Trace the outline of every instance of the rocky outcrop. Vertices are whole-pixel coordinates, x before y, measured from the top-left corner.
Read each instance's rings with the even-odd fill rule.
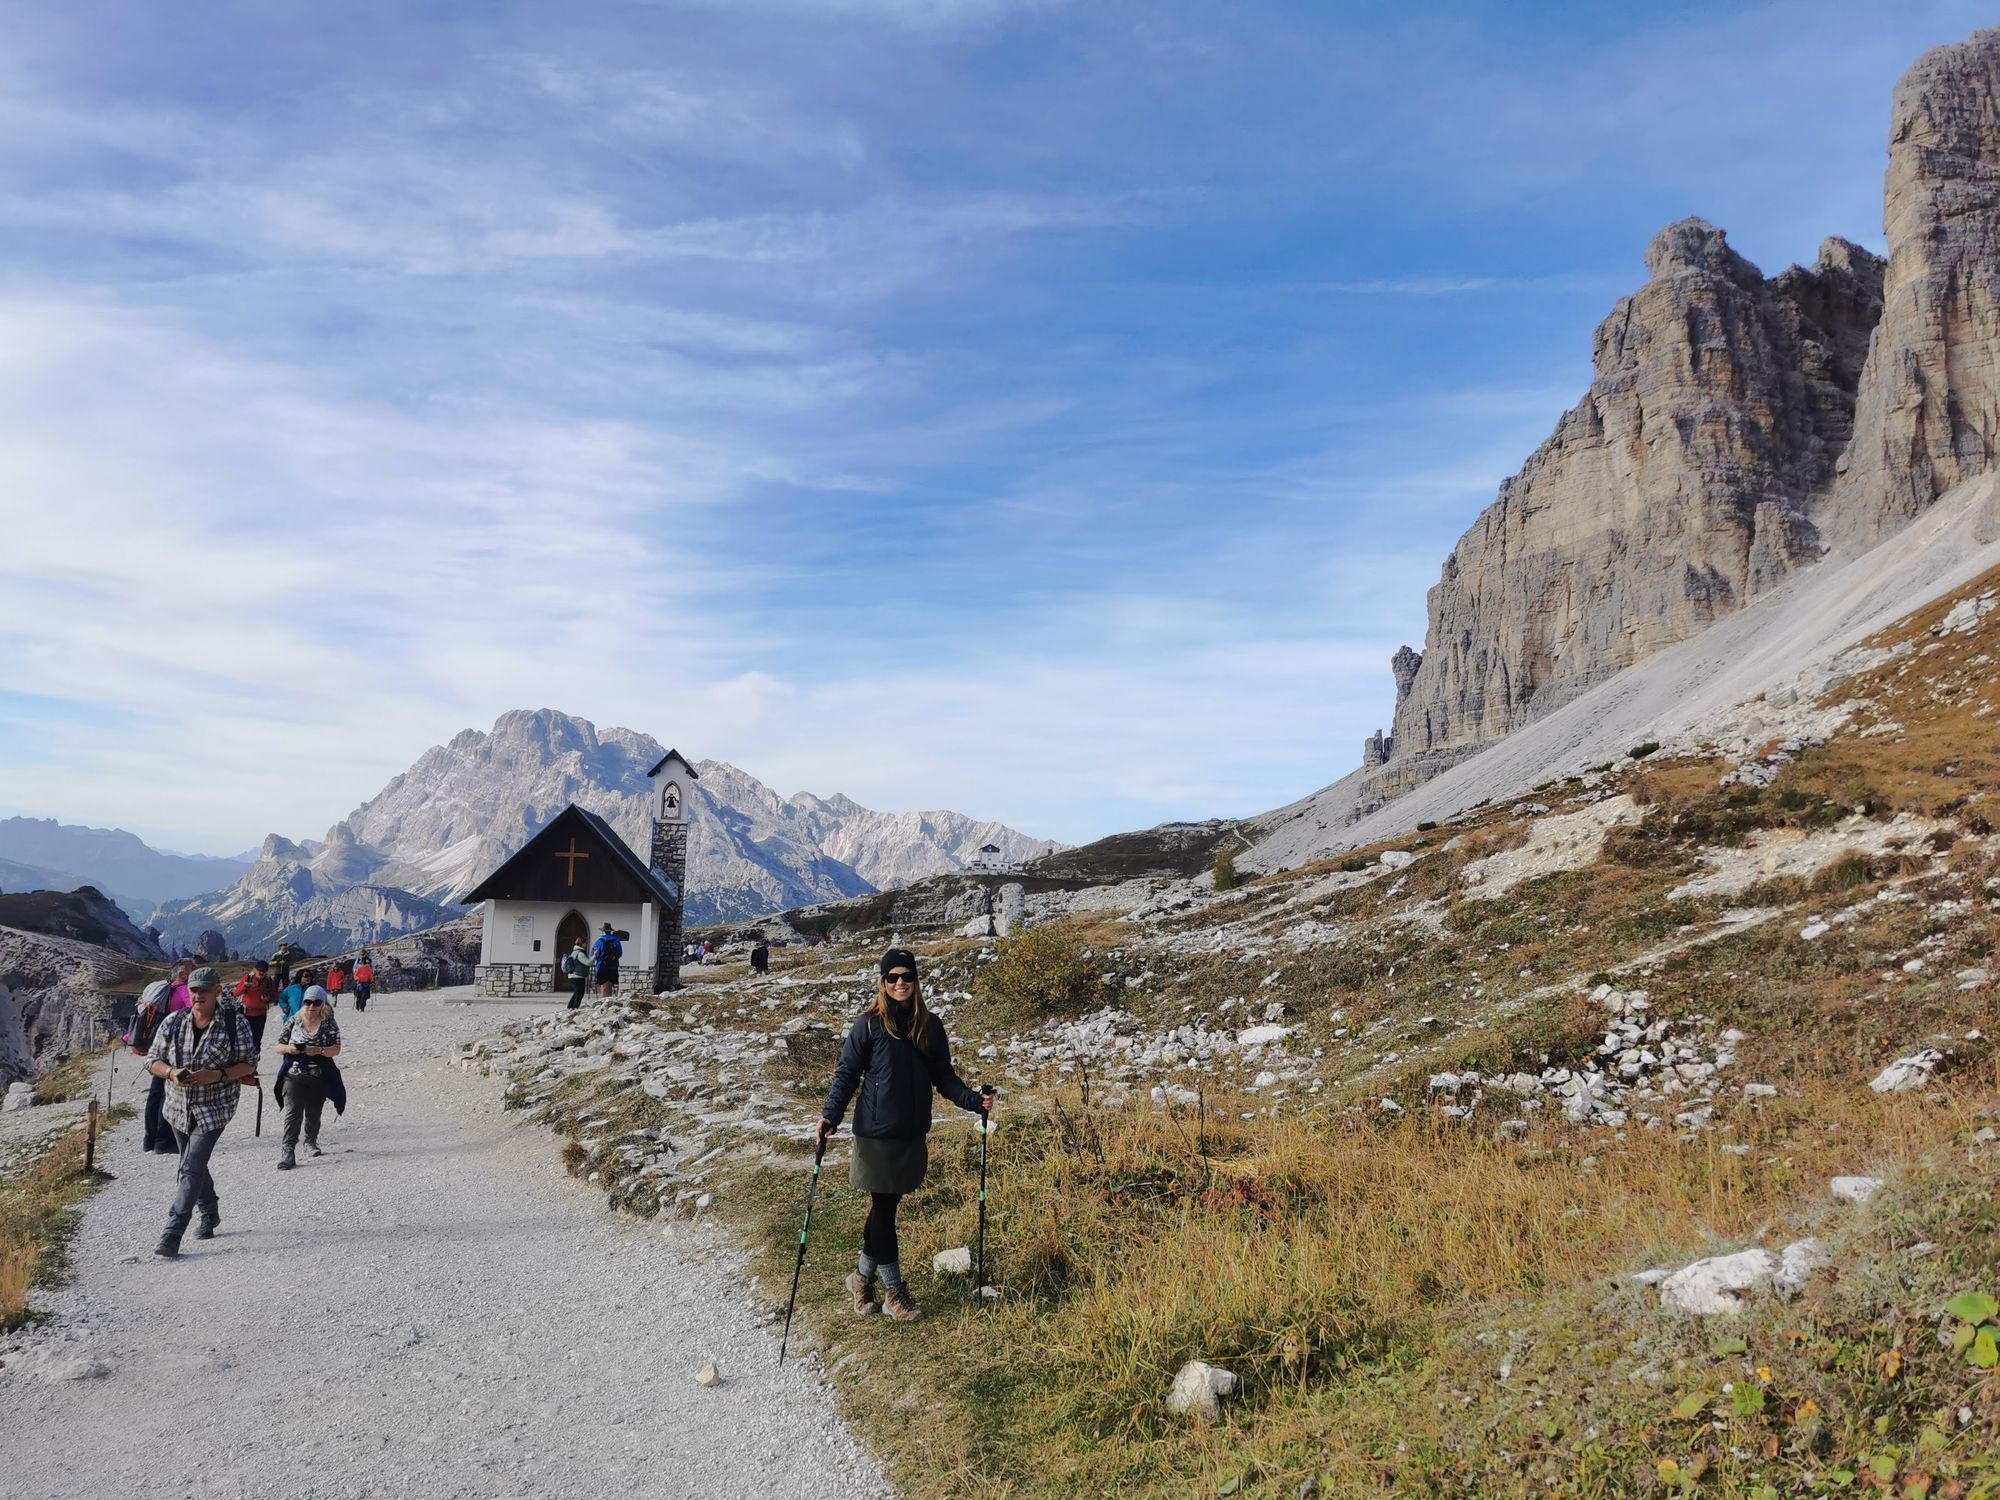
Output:
[[[1426,651],[1397,653],[1393,757],[1440,769],[1647,655],[1692,636],[1821,553],[1808,513],[1849,437],[1868,335],[1880,311],[1881,261],[1843,240],[1828,240],[1815,263],[1768,280],[1729,246],[1723,232],[1695,218],[1662,229],[1647,251],[1648,282],[1620,303],[1596,331],[1592,388],[1457,544],[1430,596]]]
[[[104,1043],[120,1027],[114,1016],[118,997],[135,995],[147,977],[163,972],[157,968],[149,970],[101,946],[0,925],[0,1078],[27,1076],[37,1068]]]
[[[128,959],[159,961],[165,958],[154,931],[136,927],[117,904],[95,888],[86,885],[68,893],[44,890],[12,895],[0,895],[0,925],[103,947]]]
[[[1883,308],[1859,392],[1853,440],[1832,495],[1818,519],[1821,532],[1842,548],[1871,545],[1926,508],[1949,488],[1992,468],[2000,435],[2000,29],[1925,53],[1899,81],[1893,100],[1884,224],[1889,252]]]

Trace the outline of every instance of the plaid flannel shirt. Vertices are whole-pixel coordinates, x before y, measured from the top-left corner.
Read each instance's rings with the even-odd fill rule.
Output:
[[[247,1019],[239,1008],[219,1005],[213,1021],[197,1041],[191,1011],[174,1012],[159,1028],[149,1053],[149,1061],[165,1061],[175,1068],[185,1067],[197,1071],[224,1069],[239,1063],[255,1064],[257,1056]],[[169,1078],[166,1083],[163,1117],[180,1134],[221,1129],[233,1117],[243,1086],[230,1078],[211,1084],[184,1086]]]

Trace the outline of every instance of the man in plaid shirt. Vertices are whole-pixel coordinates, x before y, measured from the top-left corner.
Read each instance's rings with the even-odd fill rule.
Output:
[[[257,1053],[247,1019],[237,1007],[221,1008],[222,977],[218,969],[206,965],[189,975],[191,1009],[172,1013],[157,1031],[149,1054],[148,1071],[167,1082],[163,1115],[181,1155],[176,1191],[155,1255],[171,1258],[180,1255],[180,1242],[198,1206],[201,1214],[195,1237],[212,1238],[219,1221],[219,1203],[208,1164],[221,1134],[237,1108],[242,1081],[254,1076]]]

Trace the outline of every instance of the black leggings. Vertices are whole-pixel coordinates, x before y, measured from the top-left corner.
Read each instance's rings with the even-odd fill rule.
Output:
[[[880,1264],[899,1264],[898,1242],[895,1217],[902,1194],[871,1193],[871,1207],[863,1225],[862,1252]]]

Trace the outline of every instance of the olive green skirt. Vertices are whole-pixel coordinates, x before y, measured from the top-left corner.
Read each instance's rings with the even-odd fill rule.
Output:
[[[857,1137],[853,1138],[850,1156],[850,1183],[857,1190],[872,1193],[908,1194],[919,1189],[924,1182],[928,1161],[927,1139],[921,1137],[910,1139]]]

